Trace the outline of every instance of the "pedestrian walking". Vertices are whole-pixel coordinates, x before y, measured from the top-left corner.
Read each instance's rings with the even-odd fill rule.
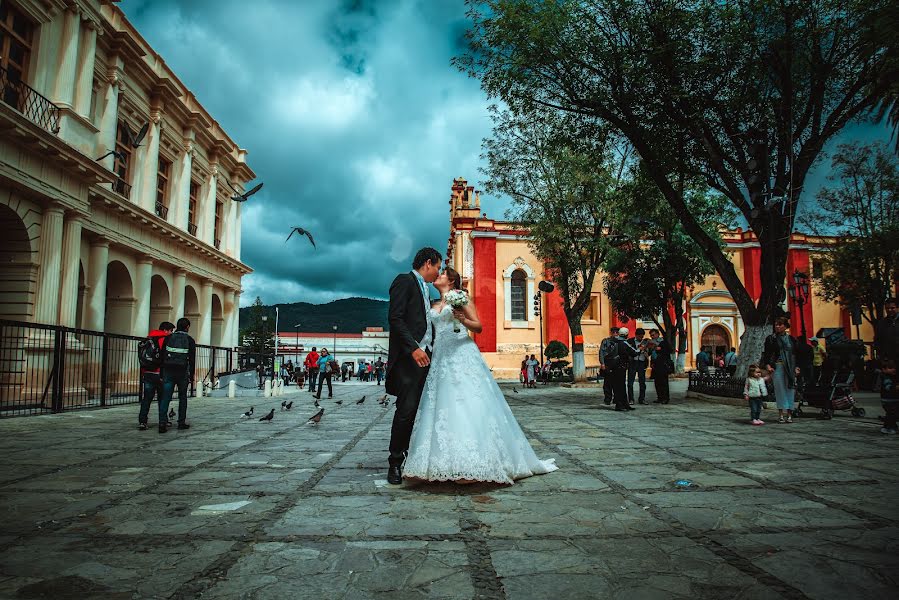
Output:
[[[612,403],[614,394],[611,374],[613,365],[607,363],[607,357],[614,351],[617,357],[617,340],[619,329],[618,327],[610,327],[610,335],[601,342],[599,354],[600,367],[600,371],[603,375],[603,400],[605,405],[609,405]]]
[[[621,326],[618,331],[618,336],[615,342],[616,353],[610,353],[607,357],[607,366],[611,368],[612,377],[613,397],[616,411],[635,410],[628,402],[626,380],[630,362],[638,353],[628,342],[629,329]]]
[[[193,378],[196,354],[196,347],[194,339],[189,335],[190,321],[182,317],[176,322],[176,330],[165,338],[162,349],[163,358],[162,367],[163,392],[162,400],[159,404],[159,433],[165,433],[167,429],[167,412],[176,386],[179,400],[178,406],[177,429],[182,430],[187,429],[191,426],[186,422],[187,414],[187,392],[188,384]]]
[[[815,387],[819,386],[823,366],[826,359],[827,353],[820,344],[818,338],[814,337],[809,339],[812,349],[812,363],[811,376],[809,382],[808,382],[811,387]]]
[[[383,379],[385,371],[384,364],[380,357],[376,361],[374,365],[374,371],[377,382],[376,384],[380,386]]]
[[[765,341],[762,362],[772,374],[772,378],[774,386],[775,400],[778,409],[779,423],[792,423],[792,412],[794,407],[796,383],[796,378],[799,373],[794,339],[787,333],[790,325],[787,317],[778,317],[775,321],[773,334],[769,335]]]
[[[639,404],[646,404],[645,396],[646,392],[646,375],[648,352],[648,340],[644,340],[645,332],[644,328],[637,328],[634,333],[634,337],[627,340],[628,345],[636,352],[635,356],[630,360],[628,367],[628,385],[627,389],[628,397],[628,404],[634,405],[634,393],[633,388],[635,379],[637,379],[639,384],[639,393],[638,400]]]
[[[710,374],[710,368],[712,364],[712,358],[710,352],[706,347],[702,347],[696,357],[696,366],[699,372],[706,375]]]
[[[724,367],[729,376],[733,377],[735,374],[737,366],[738,356],[735,348],[731,347],[729,351],[724,355]]]
[[[311,350],[307,355],[304,361],[304,365],[306,369],[309,382],[309,392],[314,393],[318,374],[318,362],[320,357],[314,345]]]
[[[324,382],[327,382],[328,392],[328,398],[333,398],[332,381],[332,358],[327,349],[323,347],[319,356],[318,363],[318,389],[315,398],[320,399]]]
[[[529,355],[525,355],[520,365],[520,382],[524,384],[525,387],[529,387],[529,383],[527,369],[527,364],[529,359]]]
[[[884,302],[885,316],[876,322],[875,329],[874,342],[873,346],[880,365],[881,377],[880,389],[882,406],[885,414],[881,433],[891,435],[897,433],[897,417],[899,417],[899,379],[896,372],[899,361],[899,312],[896,298],[889,298]]]
[[[671,347],[667,340],[661,336],[658,330],[654,329],[650,331],[650,340],[651,376],[653,380],[657,398],[653,403],[665,404],[669,404],[670,400],[669,381],[669,376],[674,370],[674,364],[671,357],[672,352]]]
[[[151,330],[146,340],[142,341],[138,348],[139,360],[141,366],[140,373],[142,385],[142,392],[139,413],[139,430],[147,430],[149,409],[154,396],[159,404],[162,400],[163,391],[161,375],[162,359],[162,349],[165,338],[174,331],[175,325],[164,320],[156,330]]]
[[[537,361],[535,355],[532,353],[526,362],[526,371],[529,387],[536,387],[537,375],[539,368],[539,361]]]
[[[744,398],[749,405],[750,409],[750,424],[756,426],[765,424],[761,419],[761,412],[763,404],[767,395],[767,387],[760,368],[754,364],[749,366],[748,375],[744,387]]]

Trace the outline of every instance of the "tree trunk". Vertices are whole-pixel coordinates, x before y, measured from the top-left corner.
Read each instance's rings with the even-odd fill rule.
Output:
[[[672,299],[674,307],[676,323],[677,337],[675,368],[675,373],[683,373],[685,369],[688,341],[685,323],[683,305],[684,299],[682,295],[676,294]],[[671,348],[676,348],[673,344]]]
[[[761,359],[764,346],[764,340],[772,331],[770,324],[763,324],[761,325],[746,325],[745,330],[741,337],[737,367],[735,376],[740,377],[746,377],[749,364],[759,364]]]
[[[584,349],[583,343],[577,343],[573,340],[582,335],[581,317],[572,314],[567,315],[572,336],[572,371],[574,382],[582,382],[586,380]]]

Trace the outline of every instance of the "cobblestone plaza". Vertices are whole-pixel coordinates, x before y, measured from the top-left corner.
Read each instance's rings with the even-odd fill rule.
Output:
[[[190,431],[136,431],[136,406],[0,421],[3,525],[0,535],[0,598],[493,598],[740,599],[896,597],[899,561],[897,437],[879,435],[877,421],[839,415],[830,422],[807,417],[792,424],[749,427],[745,408],[684,401],[678,392],[672,405],[641,407],[627,414],[613,412],[596,400],[600,390],[551,388],[517,391],[504,385],[509,402],[541,458],[555,457],[561,470],[512,485],[386,485],[386,448],[393,409],[377,405],[378,386],[340,385],[334,390],[343,407],[324,400],[325,416],[317,428],[304,424],[313,411],[309,394],[293,394],[294,410],[277,411],[271,424],[256,420],[282,400],[256,398],[254,419],[240,419],[252,399],[202,398],[190,402]]]

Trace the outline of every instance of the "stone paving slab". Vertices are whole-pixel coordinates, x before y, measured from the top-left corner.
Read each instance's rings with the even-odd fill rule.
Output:
[[[305,422],[316,411],[307,392],[294,392],[294,410],[281,411],[280,398],[192,399],[189,431],[136,431],[136,406],[0,421],[0,520],[0,598],[198,598],[412,598],[821,599],[888,598],[897,588],[899,466],[899,438],[879,435],[875,408],[866,418],[798,419],[791,425],[748,426],[746,408],[683,401],[683,381],[674,381],[672,405],[641,406],[626,415],[602,406],[600,390],[547,387],[514,393],[504,385],[511,406],[540,458],[555,458],[561,470],[512,485],[408,482],[399,487],[386,484],[386,454],[393,408],[376,405],[383,388],[338,384],[319,427]],[[277,410],[272,424],[255,420],[273,407]],[[253,404],[254,420],[239,418]],[[690,480],[692,487],[676,487],[676,480]],[[364,393],[372,402],[354,404]]]

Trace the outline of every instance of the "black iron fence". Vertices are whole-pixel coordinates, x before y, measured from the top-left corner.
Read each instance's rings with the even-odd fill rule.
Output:
[[[726,371],[721,370],[708,373],[701,373],[698,371],[692,371],[688,373],[688,390],[700,393],[722,397],[733,398],[742,398],[745,384],[745,378],[729,376]]]
[[[33,122],[51,133],[57,134],[60,130],[60,123],[59,108],[48,99],[22,81],[17,75],[5,68],[0,67],[0,100],[16,109]]]
[[[137,355],[137,345],[144,338],[56,326],[0,320],[0,417],[52,413],[88,408],[112,406],[139,402],[141,390],[140,366]],[[237,369],[237,353],[232,349],[198,344],[191,395],[197,395],[199,386],[207,390],[214,388],[219,375]]]

